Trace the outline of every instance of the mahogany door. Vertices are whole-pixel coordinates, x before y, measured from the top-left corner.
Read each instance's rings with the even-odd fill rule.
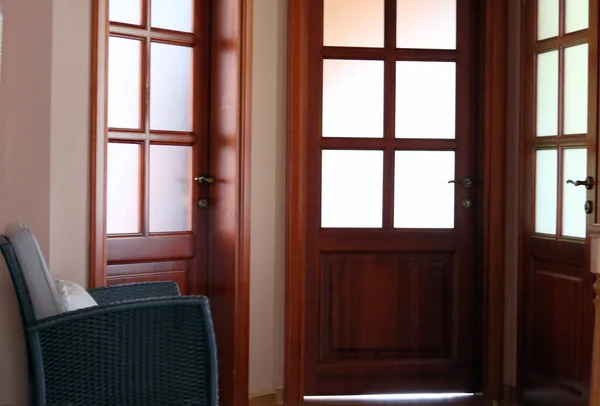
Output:
[[[523,114],[522,153],[523,157],[522,250],[521,281],[523,288],[520,317],[519,382],[523,405],[578,406],[588,403],[593,322],[592,281],[587,265],[586,250],[586,228],[597,216],[596,200],[597,73],[598,56],[597,43],[597,2],[585,0],[528,1],[524,9],[523,26]]]
[[[107,235],[107,279],[109,284],[140,281],[175,280],[184,293],[206,293],[207,275],[207,208],[210,203],[208,192],[212,181],[208,175],[209,81],[209,2],[188,0],[111,0],[109,5],[108,74],[107,118],[108,122],[106,231]]]
[[[301,303],[304,316],[302,344],[304,362],[302,366],[303,396],[435,392],[472,393],[478,390],[477,371],[480,356],[477,335],[479,301],[475,291],[478,279],[476,234],[478,202],[477,153],[477,0],[312,0],[297,7],[307,14],[310,27],[306,45],[306,74],[309,87],[305,106],[308,137],[300,143],[306,152],[306,164],[290,171],[304,171],[305,185],[288,185],[299,194],[306,212],[307,224],[288,223],[293,227],[304,227],[306,231],[298,248],[306,251]]]

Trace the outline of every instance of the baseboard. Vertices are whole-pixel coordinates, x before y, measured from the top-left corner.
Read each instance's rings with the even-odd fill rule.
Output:
[[[504,388],[504,400],[510,402],[515,405],[517,404],[517,388],[514,386],[505,383]]]
[[[276,391],[272,390],[268,390],[270,391],[265,391],[253,393],[249,394],[249,399],[253,399],[265,397],[274,396],[276,393]]]
[[[268,404],[269,405],[283,406],[284,402],[283,397],[283,389],[276,389],[273,391],[267,391],[254,393],[249,395],[250,406],[256,406]]]

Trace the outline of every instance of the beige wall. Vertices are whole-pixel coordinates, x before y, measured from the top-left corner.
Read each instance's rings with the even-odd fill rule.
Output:
[[[286,85],[286,60],[287,0],[254,0],[254,7],[252,142],[251,260],[250,339],[250,395],[265,394],[283,386],[283,358],[285,251],[285,195]]]
[[[25,221],[35,233],[55,275],[86,284],[87,229],[88,123],[90,32],[90,0],[57,0],[40,2],[35,0],[0,0],[0,6],[4,14],[4,28],[2,58],[2,77],[0,81],[0,224],[0,232],[9,224],[19,221]],[[0,273],[0,395],[0,403],[18,406],[26,405],[26,381],[25,352],[18,312],[11,283],[3,267]]]

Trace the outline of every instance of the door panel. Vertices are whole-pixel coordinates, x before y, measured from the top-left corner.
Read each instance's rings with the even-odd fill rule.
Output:
[[[587,187],[581,183],[589,176],[596,178],[597,84],[597,7],[595,0],[590,13],[588,0],[533,1],[525,7],[523,40],[524,82],[522,143],[524,163],[522,171],[523,199],[522,235],[523,259],[521,267],[522,294],[519,360],[519,384],[523,405],[586,405],[588,401],[593,313],[592,279],[587,267],[586,226],[595,219],[595,214],[587,214],[584,208],[586,202],[593,208],[595,201],[595,180]]]
[[[478,365],[476,271],[475,267],[477,204],[476,132],[477,38],[475,1],[435,2],[318,0],[306,5],[311,27],[308,49],[309,93],[307,103],[309,137],[305,140],[309,163],[303,170],[308,181],[306,199],[306,261],[304,295],[304,395],[348,395],[381,393],[476,392],[479,388],[475,371]],[[423,27],[443,26],[445,36]]]
[[[209,53],[209,2],[145,0],[126,1],[114,0],[109,2],[108,83],[107,215],[107,277],[109,285],[125,281],[176,280],[184,292],[206,293],[207,279],[207,211],[197,205],[201,199],[208,200],[208,183],[196,183],[194,178],[208,171],[208,115],[209,81],[208,77]]]

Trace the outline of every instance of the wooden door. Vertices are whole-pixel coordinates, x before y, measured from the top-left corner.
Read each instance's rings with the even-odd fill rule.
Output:
[[[529,1],[524,9],[523,30],[523,114],[522,153],[523,157],[522,250],[521,282],[524,289],[520,306],[520,321],[519,382],[523,403],[527,405],[577,406],[588,404],[592,333],[593,327],[592,279],[587,266],[586,249],[586,228],[597,215],[596,201],[597,69],[598,59],[597,42],[597,1],[562,0],[546,1]]]
[[[292,141],[299,149],[290,152],[298,165],[290,166],[290,178],[301,180],[289,186],[289,197],[302,199],[298,210],[288,215],[290,234],[302,236],[288,243],[288,249],[303,252],[306,266],[287,277],[302,283],[288,290],[288,316],[301,312],[301,358],[300,377],[301,396],[441,392],[473,393],[479,389],[477,372],[480,353],[477,336],[479,300],[476,290],[478,278],[476,241],[479,181],[477,167],[477,2],[469,0],[445,1],[379,0],[316,0],[296,5],[294,12],[304,13],[308,25],[305,46],[292,49],[306,65],[294,68],[308,82],[308,92],[301,106],[291,106],[294,122],[306,127],[306,138]]]
[[[107,254],[107,280],[109,284],[145,281],[172,280],[178,283],[183,293],[207,293],[207,209],[210,204],[209,190],[212,180],[208,175],[209,81],[209,2],[188,0],[114,0],[109,3],[108,74],[107,120],[108,124],[106,214]],[[193,180],[202,175],[209,180]]]

